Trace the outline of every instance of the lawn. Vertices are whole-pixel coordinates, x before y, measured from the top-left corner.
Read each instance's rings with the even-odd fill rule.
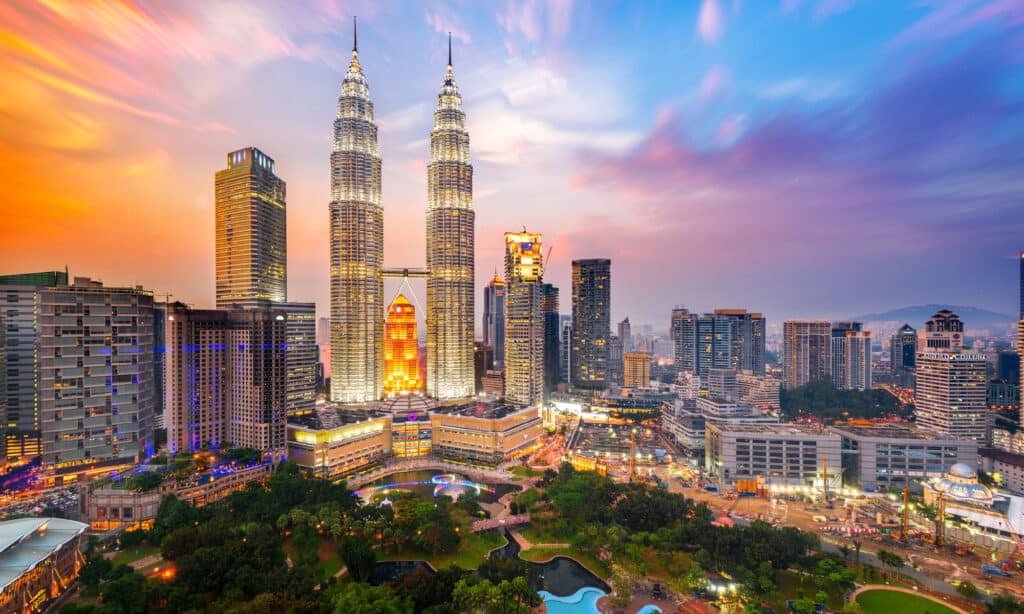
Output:
[[[160,548],[156,546],[146,545],[140,545],[123,550],[117,553],[112,557],[111,562],[114,566],[131,563],[152,555],[160,554]]]
[[[522,477],[540,477],[545,473],[542,471],[538,471],[530,469],[526,467],[520,466],[513,466],[510,471],[515,475]]]
[[[920,596],[894,591],[880,589],[867,591],[858,595],[857,601],[862,607],[864,614],[887,614],[891,612],[898,612],[902,614],[956,614],[954,610],[938,602]]]
[[[406,547],[396,552],[387,550],[377,552],[378,560],[426,560],[437,569],[445,568],[451,565],[456,565],[465,569],[476,569],[486,558],[490,550],[505,545],[505,538],[495,530],[478,533],[463,532],[459,546],[455,552],[449,553],[432,554],[413,547]]]
[[[820,589],[810,576],[787,571],[778,571],[775,578],[776,597],[771,603],[777,611],[785,611],[786,601],[800,598],[801,590],[804,597],[813,599]],[[839,591],[829,591],[825,606],[835,610],[841,610],[845,602],[843,593]]]

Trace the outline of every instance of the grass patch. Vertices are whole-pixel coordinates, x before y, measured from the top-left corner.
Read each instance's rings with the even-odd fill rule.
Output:
[[[156,546],[145,545],[128,548],[117,553],[112,557],[111,562],[115,567],[124,564],[129,564],[147,557],[160,554],[160,548]]]
[[[433,554],[411,547],[404,548],[396,552],[392,551],[378,551],[378,560],[386,561],[393,560],[425,560],[429,562],[437,569],[445,568],[451,565],[456,565],[465,569],[475,569],[484,562],[490,550],[505,545],[504,537],[495,530],[478,533],[469,533],[464,530],[456,552]]]
[[[801,593],[805,597],[813,600],[820,589],[812,577],[786,570],[776,572],[775,580],[776,592],[775,599],[771,601],[772,608],[778,611],[785,611],[786,601],[800,599]],[[834,610],[841,610],[845,602],[843,591],[831,590],[827,592],[828,596],[825,605]]]
[[[519,466],[515,466],[511,468],[511,473],[517,476],[524,477],[538,477],[542,476],[545,472],[530,469],[527,467]]]
[[[861,593],[856,600],[862,607],[864,614],[886,614],[897,611],[901,614],[955,614],[955,611],[941,603],[916,595],[882,589],[877,589]]]

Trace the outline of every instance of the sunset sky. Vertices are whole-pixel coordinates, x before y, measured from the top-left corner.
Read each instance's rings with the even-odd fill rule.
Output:
[[[747,0],[644,2],[260,2],[113,2],[4,0],[0,5],[0,171],[5,190],[0,218],[0,274],[62,268],[115,285],[139,285],[201,307],[213,305],[213,178],[228,152],[253,144],[272,157],[288,189],[289,299],[315,301],[326,316],[330,135],[341,80],[351,54],[351,17],[358,14],[360,58],[376,108],[383,165],[386,266],[424,266],[427,138],[445,65],[447,31],[453,32],[455,76],[463,94],[476,172],[478,308],[484,282],[500,263],[503,231],[540,231],[552,251],[545,279],[562,289],[562,312],[570,312],[569,264],[573,258],[612,258],[613,318],[666,327],[671,306],[745,308],[764,312],[774,324],[793,316],[839,317],[921,303],[967,304],[1015,314],[1018,254],[1024,247],[1024,0],[963,1]]]

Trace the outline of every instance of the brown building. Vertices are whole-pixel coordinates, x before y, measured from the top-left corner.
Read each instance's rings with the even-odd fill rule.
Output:
[[[430,414],[433,452],[439,456],[449,459],[489,465],[496,465],[506,460],[517,458],[537,448],[544,428],[536,407],[522,408],[508,404],[469,402],[454,407],[436,411]]]
[[[332,479],[345,476],[390,457],[392,452],[391,415],[381,412],[346,410],[329,407],[307,416],[290,418],[287,429],[289,458],[300,466],[314,471],[318,476]]]
[[[623,367],[624,379],[624,387],[629,388],[647,388],[650,384],[650,355],[642,352],[629,352],[624,355]]]

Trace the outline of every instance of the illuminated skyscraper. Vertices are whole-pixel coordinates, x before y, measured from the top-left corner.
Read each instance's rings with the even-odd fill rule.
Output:
[[[813,381],[829,378],[832,372],[831,347],[831,322],[822,320],[809,321],[797,320],[784,321],[783,369],[784,373],[783,384],[786,388],[795,388]]]
[[[505,335],[505,284],[496,272],[494,279],[485,286],[484,293],[484,319],[483,326],[484,344],[492,347],[494,358],[494,368],[499,369],[503,368]]]
[[[520,233],[505,233],[506,325],[505,360],[505,395],[508,401],[525,405],[537,403],[542,400],[544,383],[544,321],[541,306],[543,268],[541,234],[524,232]]]
[[[572,261],[572,310],[573,314],[572,385],[577,388],[606,389],[610,336],[610,259],[585,259]]]
[[[283,302],[287,300],[286,187],[285,182],[274,174],[274,160],[253,146],[227,154],[227,168],[215,173],[216,303],[218,308],[236,306],[253,307],[270,302]]]
[[[383,387],[384,304],[383,299],[383,213],[381,201],[381,161],[378,150],[376,126],[366,80],[358,60],[357,44],[354,36],[352,59],[342,85],[334,123],[333,148],[331,155],[330,251],[331,347],[331,399],[345,403],[362,403],[380,399]]]
[[[990,417],[986,402],[986,357],[982,354],[970,354],[926,349],[916,357],[916,370],[915,417],[917,425],[931,432],[962,439],[972,439],[982,446],[986,444],[990,427]]]
[[[385,367],[384,390],[385,395],[417,391],[421,389],[421,383],[419,377],[419,354],[415,308],[404,295],[400,294],[389,307],[385,324],[384,363]]]
[[[429,396],[441,399],[469,397],[474,393],[474,249],[475,214],[472,208],[472,185],[473,169],[470,163],[470,144],[460,95],[453,76],[451,57],[451,42],[449,37],[449,55],[446,75],[439,93],[430,140],[430,161],[428,165],[428,196],[426,226],[427,298],[427,389]]]

